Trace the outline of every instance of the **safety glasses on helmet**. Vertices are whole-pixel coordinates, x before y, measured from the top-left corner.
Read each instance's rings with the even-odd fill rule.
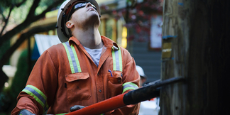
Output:
[[[67,18],[69,21],[70,16],[77,10],[84,7],[88,4],[90,4],[97,12],[97,9],[92,3],[88,2],[79,2],[75,4],[72,8],[69,14],[68,13],[68,18]]]
[[[96,10],[98,9],[94,6],[94,5],[89,2],[80,2],[82,3],[77,3],[73,8],[73,10],[76,10],[80,8],[84,7],[89,3],[90,3],[92,7]]]

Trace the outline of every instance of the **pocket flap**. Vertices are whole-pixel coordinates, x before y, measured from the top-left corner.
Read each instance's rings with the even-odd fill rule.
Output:
[[[113,75],[112,77],[110,73],[108,72],[107,76],[108,75],[109,76],[108,79],[111,83],[116,84],[121,84],[122,82],[122,72],[118,71],[113,71]]]
[[[113,74],[114,77],[117,78],[122,78],[122,72],[120,71],[114,71]]]
[[[89,73],[75,73],[67,75],[66,80],[66,81],[71,82],[78,80],[83,80],[89,78]]]

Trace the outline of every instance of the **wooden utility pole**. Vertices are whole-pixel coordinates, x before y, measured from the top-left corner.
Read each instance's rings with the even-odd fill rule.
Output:
[[[229,92],[230,70],[228,69],[230,57],[230,42],[229,38],[230,28],[230,11],[229,13],[230,4],[230,0],[164,0],[163,24],[162,65],[162,74],[161,79],[163,80],[174,77],[183,77],[187,80],[183,83],[173,84],[169,86],[162,87],[160,99],[160,115],[222,115],[229,114],[228,109]]]

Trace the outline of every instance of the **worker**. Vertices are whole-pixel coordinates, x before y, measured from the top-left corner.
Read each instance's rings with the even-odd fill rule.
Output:
[[[136,65],[137,72],[138,72],[141,78],[140,82],[140,86],[143,86],[146,81],[147,77],[144,73],[144,70],[142,69],[143,68],[138,65]]]
[[[141,102],[140,106],[140,110],[138,115],[158,115],[159,111],[159,97],[154,97],[156,98],[152,98],[152,99]],[[148,83],[146,83],[147,76],[145,75],[144,71],[141,66],[137,65],[136,64],[136,68],[141,78],[140,83],[141,87],[142,86],[148,85]],[[159,96],[160,92],[158,88],[155,92],[155,94]],[[158,80],[154,82],[160,81]]]
[[[44,113],[49,114],[64,114],[72,111],[71,107],[78,108],[82,108],[99,102],[112,97],[138,88],[139,87],[140,77],[136,70],[135,61],[127,50],[118,46],[115,42],[110,39],[100,35],[98,28],[100,24],[100,8],[95,0],[68,0],[63,2],[59,10],[57,24],[57,31],[59,39],[62,43],[51,47],[42,54],[37,61],[28,79],[26,86],[19,94],[17,99],[18,101],[16,106],[10,114],[30,115],[34,114],[39,115]],[[139,110],[139,104],[131,105],[104,113],[104,114],[115,115],[137,115]]]

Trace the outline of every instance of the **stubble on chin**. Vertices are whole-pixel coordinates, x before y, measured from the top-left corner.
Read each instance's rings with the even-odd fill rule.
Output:
[[[95,14],[95,15],[90,16],[90,17],[82,22],[78,22],[78,25],[82,25],[80,27],[84,30],[86,30],[90,27],[95,26],[99,26],[100,22],[100,20],[98,16],[98,15]]]

